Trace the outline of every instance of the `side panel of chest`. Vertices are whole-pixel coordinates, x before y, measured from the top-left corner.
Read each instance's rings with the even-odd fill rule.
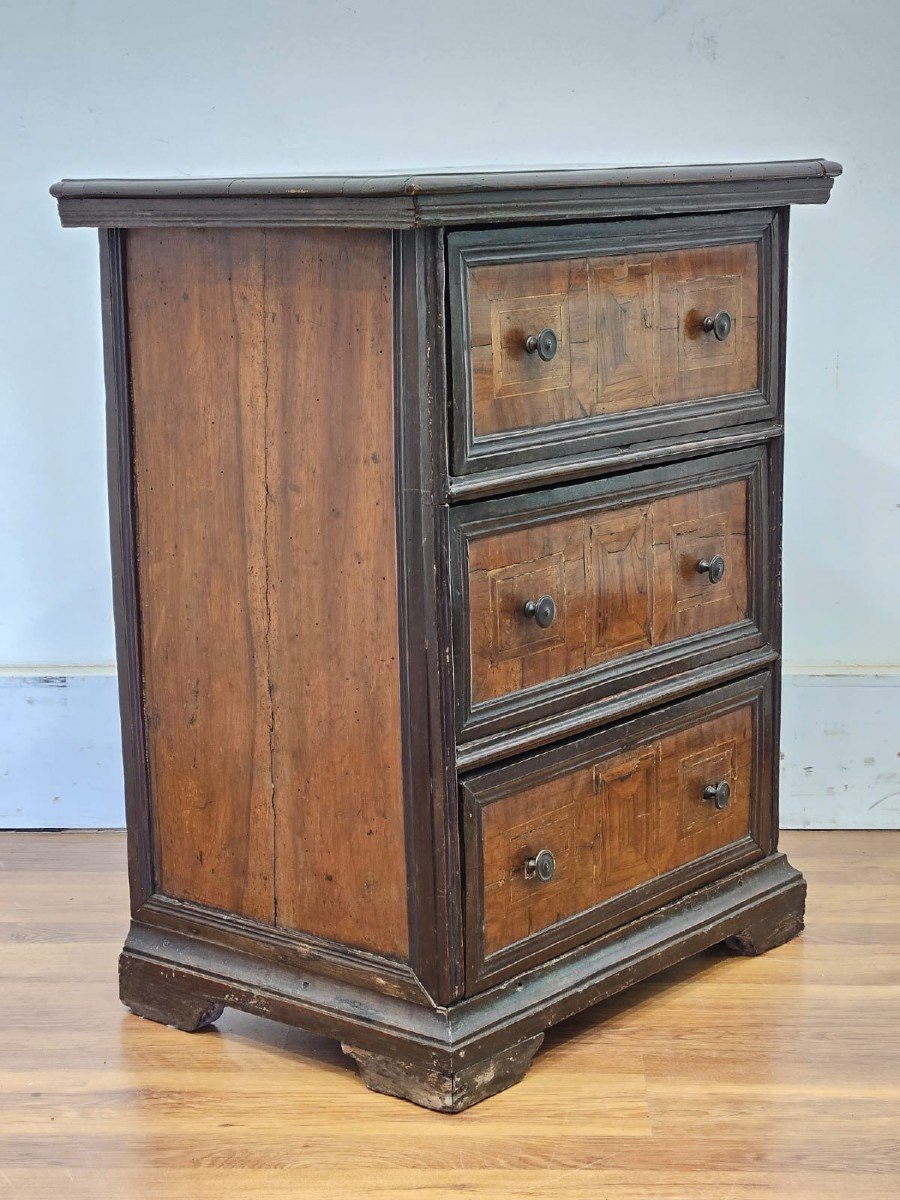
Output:
[[[403,958],[408,950],[399,669],[392,351],[392,240],[387,231],[213,230],[133,232],[126,241],[126,259],[144,696],[158,888],[165,893],[274,925]]]

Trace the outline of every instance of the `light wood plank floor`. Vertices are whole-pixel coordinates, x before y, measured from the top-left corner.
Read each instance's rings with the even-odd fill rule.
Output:
[[[126,926],[125,850],[121,834],[0,834],[0,1196],[24,1200],[221,1200],[304,1197],[434,1200],[453,1197],[726,1200],[762,1197],[859,1200],[900,1198],[900,833],[806,833],[784,835],[783,845],[810,883],[808,927],[802,938],[758,960],[702,955],[556,1029],[522,1084],[456,1117],[436,1115],[367,1091],[336,1044],[240,1013],[226,1012],[217,1029],[190,1036],[138,1019],[119,1007],[116,994],[116,958]]]

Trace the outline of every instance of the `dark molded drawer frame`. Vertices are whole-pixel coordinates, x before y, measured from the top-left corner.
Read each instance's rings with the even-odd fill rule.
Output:
[[[463,762],[468,745],[484,740],[493,743],[492,759],[503,754],[503,736],[566,712],[575,721],[579,712],[591,708],[591,723],[602,718],[595,708],[625,692],[768,646],[773,639],[778,555],[770,493],[769,447],[759,446],[739,451],[553,489],[453,507],[450,514],[452,621],[457,737]],[[747,563],[748,617],[736,623],[629,655],[472,705],[468,563],[468,542],[476,537],[543,523],[601,507],[615,507],[743,479],[748,481]]]
[[[669,443],[674,454],[680,443],[709,432],[735,426],[781,422],[783,405],[780,366],[783,354],[784,298],[786,289],[788,209],[762,209],[743,212],[564,225],[493,229],[450,233],[447,237],[452,418],[452,476],[461,477],[510,469],[518,487],[527,485],[529,463],[538,479],[552,459],[568,458],[575,473],[579,456],[590,456],[599,471],[619,455],[646,443]],[[471,359],[469,345],[468,269],[480,265],[722,245],[751,241],[758,242],[759,277],[759,388],[754,391],[635,410],[595,415],[576,420],[476,437],[473,426]]]
[[[466,946],[466,995],[473,994],[564,952],[765,856],[775,848],[778,763],[775,751],[775,673],[766,671],[502,766],[471,774],[460,782],[464,843]],[[482,807],[499,799],[546,782],[606,756],[637,747],[750,703],[753,708],[753,732],[750,835],[512,944],[485,959],[484,950]]]

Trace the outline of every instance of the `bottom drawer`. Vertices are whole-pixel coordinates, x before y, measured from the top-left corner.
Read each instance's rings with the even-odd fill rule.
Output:
[[[469,992],[483,988],[762,856],[770,847],[773,781],[772,678],[763,673],[515,762],[470,776],[462,783],[466,863],[467,983]]]

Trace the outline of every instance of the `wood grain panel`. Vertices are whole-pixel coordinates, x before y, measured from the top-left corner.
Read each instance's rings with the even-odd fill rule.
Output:
[[[491,953],[591,905],[594,887],[594,839],[598,836],[593,781],[590,770],[568,774],[510,797],[485,809],[482,819],[485,953]],[[551,849],[557,862],[554,879],[538,888],[525,874],[524,862],[544,849]]]
[[[740,708],[715,719],[692,726],[671,738],[670,753],[662,757],[660,771],[661,824],[667,833],[660,843],[659,870],[672,870],[746,834],[749,828],[751,804],[753,735],[750,709]],[[720,810],[703,797],[704,786],[721,781],[727,782],[732,790],[727,808]]]
[[[263,281],[264,234],[258,231],[134,231],[127,241],[129,327],[132,375],[144,683],[159,885],[165,892],[264,921],[273,919],[273,814],[270,763],[271,710],[266,673],[265,432]]]
[[[716,488],[701,489],[660,499],[654,506],[654,564],[653,643],[661,644],[726,625],[741,619],[747,611],[748,581],[748,537],[747,483],[736,481]],[[718,554],[726,560],[725,576],[713,585],[708,575],[698,572],[697,563]]]
[[[753,707],[746,705],[630,749],[598,757],[552,779],[485,803],[480,810],[482,858],[484,954],[489,955],[740,839],[750,834],[754,735]],[[556,858],[556,873],[548,883],[526,876],[524,863],[544,849]],[[702,796],[705,785],[728,781],[732,799],[724,811]]]
[[[590,618],[587,627],[585,660],[597,661],[648,648],[653,644],[652,616],[653,608],[652,536],[653,516],[650,506],[637,505],[587,518],[583,544]]]
[[[389,232],[210,230],[132,233],[128,243],[128,290],[140,545],[142,642],[159,883],[165,893],[402,958],[408,950],[403,804],[393,447],[392,242]]]
[[[593,381],[591,413],[618,412],[657,405],[660,401],[660,369],[655,324],[654,270],[659,255],[618,256],[590,260],[587,265],[592,328],[595,332],[595,376]]]
[[[592,903],[614,896],[657,874],[660,859],[659,844],[667,840],[667,831],[661,827],[659,810],[660,800],[660,763],[662,748],[658,744],[637,752],[630,752],[607,759],[593,767],[594,790],[597,797],[596,817],[601,833],[599,853],[595,860],[595,883]]]
[[[759,267],[757,242],[600,256],[574,256],[545,261],[503,262],[472,266],[468,276],[472,425],[475,438],[611,414],[752,391],[759,383]],[[548,363],[525,350],[525,338],[547,326],[557,332],[558,354]],[[703,328],[703,317],[727,310],[734,321],[731,335],[721,342]]]
[[[584,523],[580,517],[553,522],[547,521],[503,534],[473,540],[469,547],[469,601],[473,698],[477,701],[525,688],[581,669],[584,664],[586,597],[584,557]],[[524,603],[547,593],[553,597],[558,610],[553,624],[545,629],[523,615]]]
[[[658,396],[661,404],[748,391],[758,386],[759,271],[757,246],[754,242],[718,247],[695,247],[659,255],[655,263],[655,318],[657,325]],[[722,342],[703,329],[703,318],[725,309],[733,319],[732,333]]]
[[[393,447],[392,253],[388,232],[306,231],[267,234],[266,296],[271,414],[269,456],[271,587],[278,600],[271,610],[271,678],[275,710],[276,886],[278,924],[400,957],[408,952],[407,905],[404,835]]]
[[[586,261],[576,259],[485,266],[472,271],[469,284],[470,344],[474,427],[480,435],[506,429],[571,420],[576,415],[587,415],[586,399],[590,394],[594,372],[592,336],[588,306]],[[549,326],[558,335],[558,353],[549,363],[524,350],[525,339]]]
[[[477,704],[607,662],[741,621],[748,613],[748,482],[744,480],[683,492],[644,503],[593,509],[575,516],[541,521],[505,532],[474,537],[468,547],[469,615],[472,702]],[[556,602],[557,616],[546,630],[524,615],[525,602],[548,593]],[[696,569],[700,560],[722,553],[727,563],[725,577],[716,584]]]

